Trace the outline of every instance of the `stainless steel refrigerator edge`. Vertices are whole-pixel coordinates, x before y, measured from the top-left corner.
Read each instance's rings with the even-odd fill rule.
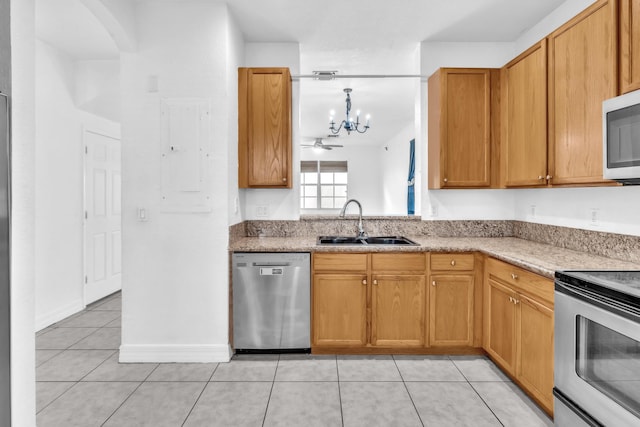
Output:
[[[11,421],[11,391],[10,338],[10,286],[9,263],[10,259],[9,212],[10,193],[9,188],[9,150],[10,144],[9,107],[9,98],[4,94],[0,93],[0,426],[9,426]]]
[[[304,350],[310,349],[310,253],[234,253],[232,257],[233,327],[233,343],[237,352],[246,351],[269,351]]]

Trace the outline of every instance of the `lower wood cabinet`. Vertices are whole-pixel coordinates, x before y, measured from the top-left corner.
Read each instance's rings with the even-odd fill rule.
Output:
[[[425,341],[424,323],[425,315],[425,275],[404,274],[390,275],[381,275],[375,274],[373,278],[372,295],[372,319],[371,344],[375,346],[403,347],[412,346],[423,346]]]
[[[487,352],[502,368],[509,375],[550,414],[553,414],[553,343],[554,329],[553,306],[553,281],[497,260],[489,258],[485,265],[484,304],[484,347]]]
[[[429,296],[429,346],[474,346],[475,272],[474,254],[432,253],[430,257]]]
[[[339,348],[350,349],[379,348],[398,349],[424,346],[425,341],[426,275],[426,253],[327,254],[323,253],[313,255],[313,282],[312,345],[315,352],[325,348]]]
[[[324,346],[362,346],[366,344],[366,320],[367,316],[366,307],[367,296],[366,275],[362,274],[314,274],[313,313],[313,344]]]

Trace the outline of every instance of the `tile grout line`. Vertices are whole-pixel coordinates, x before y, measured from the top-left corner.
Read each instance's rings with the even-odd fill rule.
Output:
[[[205,389],[208,387],[211,382],[211,380],[217,369],[218,369],[219,363],[217,363],[211,374],[205,384],[202,390],[195,401],[181,425],[183,427],[189,418],[199,401],[204,393]]]
[[[275,386],[275,379],[277,374],[277,370],[280,362],[281,355],[279,353],[278,355],[278,359],[276,364],[276,368],[271,382],[271,386],[268,399],[267,400],[267,405],[266,405],[264,414],[262,422],[262,427],[265,424],[268,411],[269,405],[272,395],[274,386]]]
[[[449,356],[449,359],[464,378],[467,383],[481,400],[500,424],[500,425],[504,427],[504,425],[500,419],[497,415],[489,405],[475,388],[472,383],[471,383],[460,369],[453,359]]]
[[[412,395],[411,394],[408,388],[406,381],[405,381],[401,371],[397,364],[397,361],[395,355],[392,355],[392,359],[396,368],[397,369],[403,384],[412,404],[420,422],[423,427],[425,426],[425,424],[418,410]]]
[[[344,427],[344,416],[342,400],[341,391],[341,386],[338,361],[338,357],[336,354],[335,359],[336,367],[336,371],[338,387],[338,394],[339,398],[340,408],[341,421],[342,427]]]

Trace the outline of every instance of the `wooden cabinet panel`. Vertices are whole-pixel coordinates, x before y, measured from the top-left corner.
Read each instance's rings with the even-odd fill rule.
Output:
[[[367,343],[366,330],[366,312],[367,284],[366,275],[352,274],[314,274],[313,281],[313,312],[312,316],[313,336],[313,345],[326,346],[363,346]]]
[[[430,266],[431,270],[446,271],[472,271],[474,268],[474,255],[469,253],[464,254],[458,253],[432,253],[430,256]]]
[[[435,346],[473,346],[474,316],[474,279],[472,275],[430,275],[429,298],[429,344]]]
[[[241,188],[255,187],[292,188],[291,166],[291,78],[288,68],[239,68],[239,150],[239,184]]]
[[[353,271],[366,272],[367,268],[367,261],[368,255],[365,253],[350,254],[338,253],[325,253],[319,254],[317,253],[313,255],[313,267],[314,271]]]
[[[428,169],[429,173],[428,180],[429,188],[486,187],[491,186],[491,69],[466,69],[442,68],[430,77],[428,83],[428,135],[429,143]]]
[[[372,256],[372,270],[376,272],[424,272],[426,269],[426,253],[418,253],[412,254],[408,253],[404,254],[392,253],[374,253]]]
[[[519,307],[518,315],[517,352],[518,356],[517,371],[517,378],[539,401],[549,412],[553,412],[553,403],[554,369],[553,360],[554,350],[553,346],[554,340],[554,324],[553,309],[523,295],[518,295]]]
[[[491,275],[507,284],[522,290],[527,293],[545,300],[549,302],[553,302],[554,284],[552,280],[502,261],[491,258],[487,258],[487,269]]]
[[[616,96],[618,90],[616,4],[616,0],[599,0],[580,14],[551,34],[548,38],[549,60],[549,73],[548,77],[549,91],[549,148],[551,152],[549,164],[549,172],[552,184],[578,184],[603,182],[602,169],[602,100]]]
[[[424,346],[425,302],[425,280],[424,275],[374,275],[372,290],[372,331],[371,344],[378,346]]]
[[[485,321],[488,325],[485,331],[485,350],[501,364],[504,369],[511,374],[515,376],[516,352],[516,306],[513,302],[515,294],[512,290],[491,279],[485,283]]]
[[[546,40],[543,40],[520,55],[503,67],[501,79],[503,101],[501,105],[503,110],[501,147],[502,171],[505,187],[526,186],[541,186],[547,184],[547,59]]]
[[[620,39],[620,93],[626,93],[635,90],[640,89],[640,0],[620,0],[620,19],[619,23]]]

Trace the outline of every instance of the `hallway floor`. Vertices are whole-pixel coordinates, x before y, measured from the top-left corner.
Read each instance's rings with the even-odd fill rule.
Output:
[[[100,426],[310,426],[475,426],[553,426],[552,421],[487,358],[466,356],[346,356],[266,355],[237,356],[229,363],[194,364],[172,363],[119,364],[121,297],[118,293],[90,305],[87,309],[36,333],[37,422],[39,427]]]

